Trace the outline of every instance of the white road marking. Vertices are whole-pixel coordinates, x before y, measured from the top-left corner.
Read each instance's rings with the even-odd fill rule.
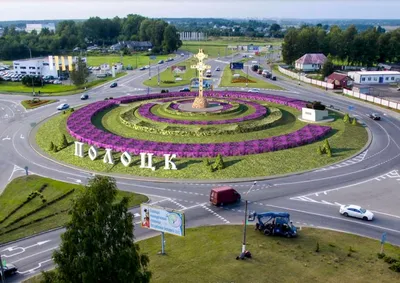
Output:
[[[24,260],[29,258],[34,257],[40,254],[53,250],[58,248],[58,246],[56,246],[51,248],[35,253],[30,255],[22,258],[20,258],[16,260],[11,262],[12,264],[13,262],[13,264]]]
[[[7,135],[6,137],[2,139],[3,141],[6,140],[11,140],[11,138]]]
[[[76,183],[80,184],[83,182],[79,179],[72,178],[70,177],[65,177],[68,179],[72,180]]]
[[[52,261],[51,257],[50,259],[48,259],[44,261],[39,262],[37,267],[35,267],[26,271],[20,272],[22,271],[17,271],[17,273],[22,274],[33,273],[35,270],[40,268],[41,267],[43,266],[41,265],[47,262]]]
[[[24,137],[22,133],[20,136],[21,139],[24,139]]]
[[[25,169],[22,168],[16,165],[15,164],[12,172],[8,180],[9,181],[11,180],[13,175],[14,175],[15,172],[20,171],[24,171],[25,173]]]
[[[227,224],[231,223],[229,222],[231,221],[229,221],[214,211],[208,207],[204,205],[202,205],[203,208],[214,215],[215,216]]]

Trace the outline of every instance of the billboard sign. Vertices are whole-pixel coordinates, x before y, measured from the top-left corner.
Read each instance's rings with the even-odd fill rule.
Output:
[[[186,66],[171,66],[171,71],[177,73],[185,73],[186,71]]]
[[[252,45],[248,45],[248,46],[247,50],[250,51],[259,51],[259,46]]]
[[[185,236],[185,217],[183,212],[177,211],[171,209],[159,207],[147,204],[141,204],[141,227],[171,234],[179,236]]]
[[[232,62],[234,63],[230,63],[230,69],[243,69],[244,63],[240,62]]]

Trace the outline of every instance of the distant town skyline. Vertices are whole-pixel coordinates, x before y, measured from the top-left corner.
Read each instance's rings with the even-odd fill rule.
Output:
[[[196,0],[113,0],[69,0],[65,1],[55,0],[0,0],[3,13],[0,18],[1,21],[22,20],[82,19],[97,16],[104,18],[124,17],[128,14],[139,14],[147,17],[166,18],[256,18],[270,18],[321,19],[399,19],[400,1],[396,0],[383,0],[379,1],[365,0],[306,0],[251,0],[247,1],[237,0],[204,0],[200,2]]]

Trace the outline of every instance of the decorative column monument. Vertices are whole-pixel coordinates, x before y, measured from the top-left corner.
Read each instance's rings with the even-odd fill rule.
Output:
[[[194,102],[192,106],[194,108],[200,108],[198,109],[206,108],[208,107],[208,103],[205,97],[203,97],[203,82],[204,76],[203,78],[204,71],[211,68],[211,66],[204,64],[203,60],[207,58],[209,56],[205,54],[204,54],[202,49],[199,49],[199,53],[193,57],[197,58],[199,62],[195,65],[190,66],[193,69],[197,69],[197,70],[199,74],[199,96],[195,98]]]

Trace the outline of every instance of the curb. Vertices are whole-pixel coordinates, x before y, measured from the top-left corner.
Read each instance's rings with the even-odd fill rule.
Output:
[[[94,174],[100,174],[105,176],[121,178],[127,180],[161,183],[170,183],[193,184],[212,184],[231,183],[235,183],[257,181],[263,181],[292,176],[295,176],[315,171],[328,166],[333,166],[351,159],[363,152],[369,147],[372,141],[372,134],[368,127],[365,127],[368,135],[368,141],[362,149],[353,155],[345,159],[316,168],[290,173],[268,176],[243,178],[227,179],[206,179],[202,180],[196,179],[178,179],[172,178],[168,179],[162,178],[157,178],[143,177],[131,175],[119,174],[108,174],[103,172],[93,171],[67,164],[51,158],[48,154],[38,147],[34,138],[40,124],[50,119],[54,116],[60,113],[55,113],[40,122],[33,127],[29,133],[29,143],[31,148],[40,156],[59,165],[67,167],[71,169],[76,170],[93,175]],[[341,111],[333,110],[342,113]]]

